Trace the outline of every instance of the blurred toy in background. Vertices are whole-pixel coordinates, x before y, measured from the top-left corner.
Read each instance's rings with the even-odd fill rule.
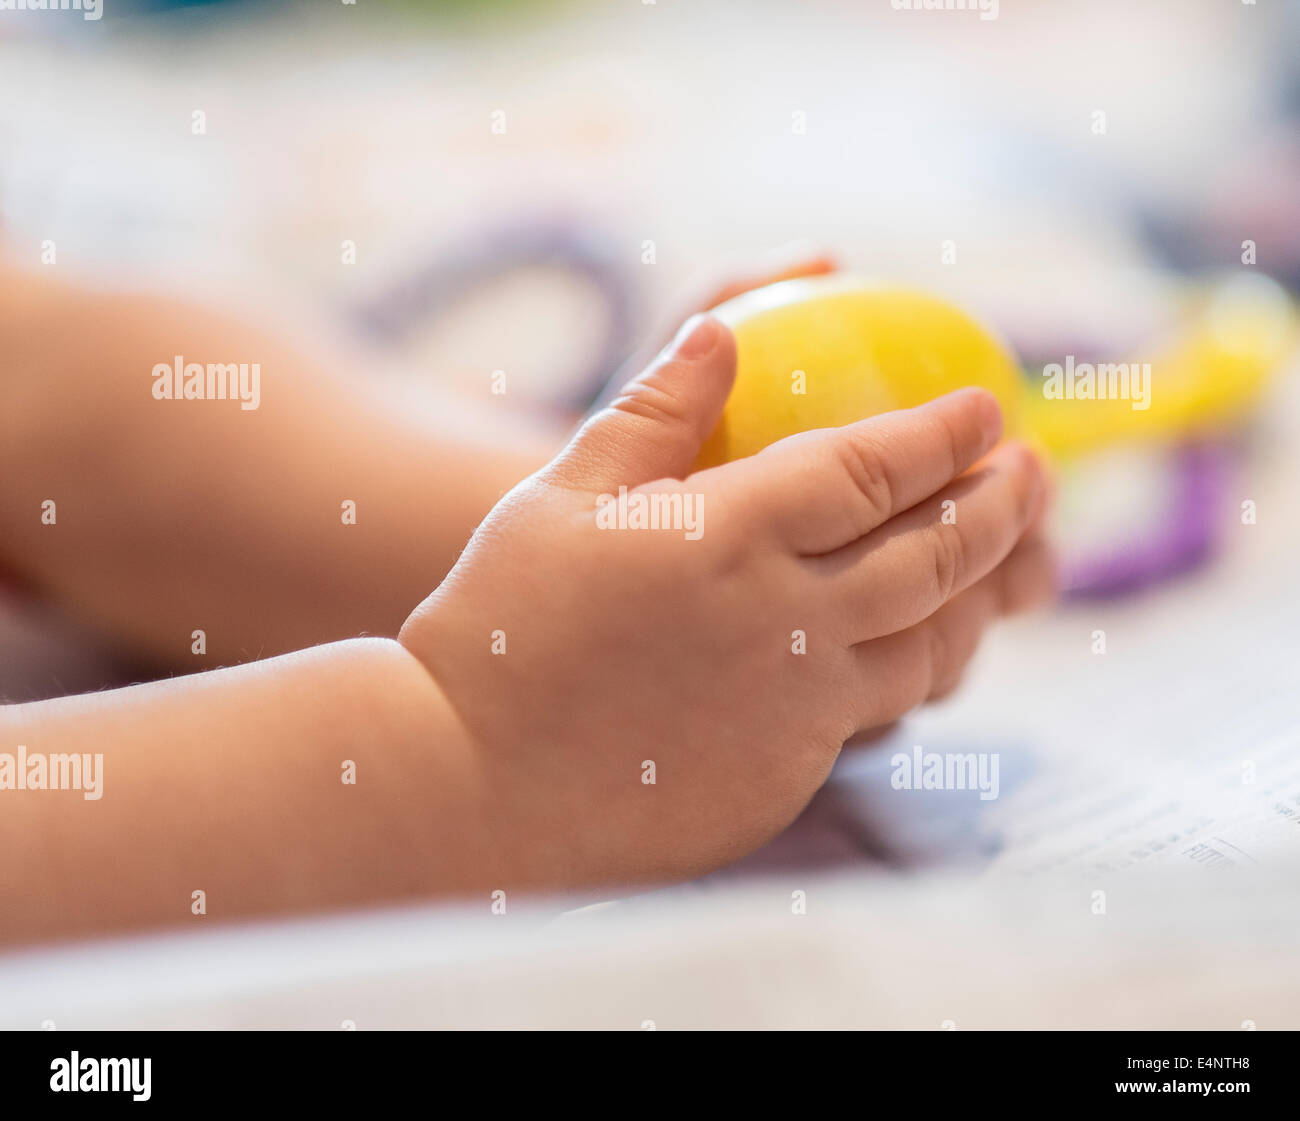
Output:
[[[1073,525],[1064,552],[1063,588],[1075,599],[1128,593],[1190,570],[1214,556],[1230,513],[1225,505],[1245,432],[1271,380],[1283,367],[1294,346],[1294,318],[1288,295],[1277,283],[1258,273],[1245,273],[1190,286],[1181,294],[1182,320],[1169,337],[1126,348],[1125,353],[1075,346],[1026,356],[1026,426],[1051,454],[1062,479],[1061,526]],[[1063,376],[1071,371],[1082,384],[1070,385]],[[1128,377],[1128,393],[1113,392]],[[1059,376],[1064,383],[1051,393],[1051,381]]]
[[[519,400],[526,407],[575,415],[581,413],[632,348],[636,327],[637,295],[615,240],[593,223],[552,214],[503,220],[481,228],[452,243],[428,251],[417,263],[353,309],[352,320],[370,342],[389,347],[404,347],[434,319],[446,315],[476,293],[489,293],[493,286],[512,275],[546,273],[549,278],[564,276],[586,295],[585,321],[593,326],[594,345],[575,367],[549,377],[517,381]]]
[[[1064,591],[1075,597],[1124,594],[1189,569],[1213,555],[1222,525],[1236,437],[1294,344],[1290,302],[1281,286],[1258,274],[1244,273],[1191,288],[1182,299],[1182,321],[1168,341],[1145,341],[1128,355],[1063,353],[1018,372],[1008,350],[971,318],[939,297],[841,275],[788,281],[742,295],[715,310],[736,334],[738,377],[721,420],[700,456],[704,467],[755,453],[778,439],[812,428],[839,425],[895,408],[909,407],[964,385],[982,385],[1000,398],[1009,433],[1026,436],[1050,454],[1069,489],[1109,497],[1132,490],[1149,499],[1146,515],[1119,533],[1095,515],[1084,520],[1088,533],[1065,553]],[[1119,451],[1123,468],[1106,470],[1104,458]],[[1075,496],[1066,500],[1077,509],[1086,505]]]
[[[1025,364],[1019,378],[1009,352],[968,316],[936,297],[841,276],[788,282],[739,297],[716,311],[737,334],[738,377],[722,421],[702,452],[703,467],[753,453],[777,439],[808,428],[849,423],[856,418],[915,404],[964,385],[983,385],[1001,400],[1009,433],[1026,436],[1049,453],[1064,481],[1068,514],[1085,529],[1065,551],[1065,593],[1077,597],[1127,593],[1194,567],[1213,555],[1220,534],[1237,436],[1293,345],[1292,311],[1285,291],[1269,278],[1249,272],[1196,285],[1183,294],[1181,321],[1168,340],[1142,341],[1129,355],[1059,352]],[[1141,515],[1129,525],[1106,517],[1113,495],[1136,491]],[[1100,509],[1085,515],[1089,492],[1101,497]]]
[[[786,435],[915,404],[964,385],[983,385],[1001,399],[1010,433],[1027,436],[1051,455],[1061,480],[1066,542],[1062,585],[1073,598],[1129,593],[1191,569],[1214,555],[1225,521],[1224,505],[1242,431],[1295,343],[1291,303],[1279,284],[1256,272],[1242,272],[1174,290],[1180,320],[1167,339],[1126,343],[1126,353],[1078,340],[1056,347],[1035,332],[1018,370],[1010,350],[963,312],[935,296],[840,275],[788,281],[750,292],[715,310],[737,335],[739,371],[723,420],[701,454],[702,467],[752,453]],[[393,344],[474,289],[514,270],[539,266],[572,272],[598,294],[591,313],[602,325],[602,342],[591,364],[528,404],[541,409],[581,410],[632,344],[635,300],[629,278],[597,231],[581,222],[548,219],[503,224],[439,254],[357,309],[357,323],[372,340]]]

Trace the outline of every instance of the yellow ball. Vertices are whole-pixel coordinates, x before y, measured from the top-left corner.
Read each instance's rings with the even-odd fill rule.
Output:
[[[735,332],[738,358],[737,378],[720,421],[701,452],[697,465],[704,468],[751,455],[778,440],[809,429],[839,426],[894,409],[914,406],[963,386],[982,386],[995,394],[1003,407],[1008,433],[1017,427],[1023,390],[1022,377],[1012,357],[991,333],[953,305],[926,293],[877,285],[843,275],[785,281],[743,294],[712,312]]]

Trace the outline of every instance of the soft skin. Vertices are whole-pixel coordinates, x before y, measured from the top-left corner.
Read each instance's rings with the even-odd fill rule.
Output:
[[[398,638],[340,642],[234,669],[0,710],[0,751],[104,753],[102,800],[86,802],[77,791],[0,791],[0,849],[18,857],[0,862],[0,937],[12,941],[193,921],[193,892],[205,891],[207,919],[265,915],[432,896],[488,899],[489,891],[586,890],[672,881],[723,865],[775,836],[809,802],[846,741],[951,688],[989,620],[1049,596],[1052,564],[1037,529],[1047,490],[1038,462],[1019,445],[996,446],[1001,422],[993,399],[968,389],[916,409],[788,439],[751,458],[690,476],[688,469],[719,413],[734,372],[734,343],[720,323],[699,318],[552,461],[496,504],[445,581],[408,618]],[[704,535],[596,528],[595,497],[621,486],[702,494]],[[793,653],[794,631],[806,633],[806,654]],[[955,524],[940,518],[946,500],[956,502]],[[347,760],[355,764],[356,784],[340,782]],[[641,781],[647,759],[655,763],[655,784]],[[493,632],[505,633],[505,653],[493,653]]]
[[[522,417],[503,397],[494,409],[437,394],[417,408],[390,400],[373,370],[374,355],[353,352],[338,332],[294,330],[278,318],[273,329],[191,300],[93,287],[0,262],[0,501],[0,580],[63,616],[88,624],[138,674],[186,673],[261,658],[360,634],[395,637],[410,609],[448,572],[475,528],[504,493],[559,452],[579,419]],[[263,375],[260,407],[251,413],[206,402],[188,406],[153,400],[151,369],[177,355],[259,361]],[[829,257],[796,246],[754,263],[727,282],[703,281],[682,300],[683,310],[611,385],[615,391],[651,359],[683,319],[751,287],[831,270]],[[357,503],[358,523],[341,530],[340,499]],[[43,501],[58,502],[57,533],[40,518]],[[195,651],[191,633],[198,627],[206,633],[206,650]],[[0,647],[0,699],[8,685]]]
[[[825,779],[844,742],[951,688],[990,618],[1049,595],[1052,565],[1035,528],[1047,493],[1037,460],[1020,445],[1005,445],[963,476],[997,442],[1001,421],[995,399],[979,390],[960,391],[923,408],[792,438],[750,459],[685,477],[726,396],[734,369],[734,347],[728,330],[706,317],[686,325],[675,348],[586,426],[557,460],[513,491],[486,520],[448,580],[411,616],[399,637],[431,671],[471,734],[505,820],[528,822],[516,866],[529,882],[635,881],[688,876],[733,860],[773,837],[792,821]],[[706,528],[698,541],[674,531],[601,530],[594,523],[596,497],[622,487],[701,494]],[[955,501],[955,524],[940,520],[947,500]],[[655,784],[641,781],[647,762],[654,763]],[[805,635],[806,653],[795,653],[796,630]]]

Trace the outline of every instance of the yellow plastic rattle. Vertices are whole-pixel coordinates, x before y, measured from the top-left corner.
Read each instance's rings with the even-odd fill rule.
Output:
[[[1023,373],[1009,351],[988,329],[947,301],[924,292],[880,285],[846,275],[785,281],[741,295],[713,311],[735,333],[738,353],[737,379],[720,421],[701,452],[698,465],[703,468],[753,454],[785,436],[813,428],[837,426],[893,409],[914,406],[961,386],[979,385],[996,394],[1005,412],[1007,434],[1028,437],[1060,459],[1125,440],[1168,442],[1239,420],[1252,406],[1293,343],[1292,313],[1285,291],[1264,276],[1244,274],[1210,286],[1196,300],[1185,330],[1168,345],[1153,353],[1146,371],[1147,402],[1097,394],[1115,370],[1088,368],[1094,379],[1090,394],[1072,384],[1070,397],[1049,396],[1038,373]]]

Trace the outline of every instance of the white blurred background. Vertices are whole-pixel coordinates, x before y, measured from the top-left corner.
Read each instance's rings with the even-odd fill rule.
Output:
[[[483,394],[498,367],[538,406],[590,392],[694,278],[796,238],[832,248],[858,271],[946,291],[987,314],[1016,340],[1121,342],[1166,324],[1182,277],[1238,263],[1242,239],[1257,240],[1260,270],[1300,285],[1300,4],[1227,0],[1002,1],[999,13],[894,11],[888,0],[573,0],[569,2],[104,4],[105,18],[0,11],[0,253],[35,264],[53,240],[61,269],[104,283],[172,289],[365,335],[407,377]],[[1285,378],[1252,436],[1256,452],[1234,485],[1264,512],[1255,528],[1231,527],[1218,563],[1134,599],[1080,605],[996,632],[961,694],[906,725],[894,746],[1001,753],[1005,796],[995,807],[890,797],[881,755],[847,757],[810,813],[771,849],[711,885],[725,901],[730,876],[761,872],[772,887],[692,915],[690,936],[646,935],[646,911],[601,931],[602,960],[585,951],[531,971],[529,934],[494,965],[475,957],[476,931],[442,955],[436,916],[378,918],[350,928],[206,936],[165,950],[169,972],[149,988],[158,945],[0,963],[18,999],[8,1023],[43,1014],[99,1025],[333,1026],[342,1016],[406,1027],[471,1022],[616,1026],[674,1007],[679,1027],[801,1022],[933,1027],[955,1007],[962,1026],[1228,1026],[1295,1016],[1294,897],[1234,886],[1228,910],[1200,880],[1167,907],[1115,877],[1135,864],[1180,869],[1273,864],[1292,873],[1300,808],[1296,652],[1300,395]],[[812,935],[787,931],[790,888],[825,870],[979,866],[1066,882],[1065,902],[960,901],[951,883],[917,880],[904,899],[852,882],[835,896],[852,902]],[[1099,882],[1132,905],[1100,936],[1085,906]],[[1117,509],[1132,499],[1132,471],[1092,476],[1092,490]],[[282,980],[307,937],[316,973]],[[775,977],[801,996],[793,1005],[756,980]],[[1241,760],[1258,762],[1262,784],[1242,789]],[[951,936],[965,922],[977,945],[963,956]],[[186,978],[219,977],[186,1004]],[[998,993],[980,986],[986,961],[996,962]],[[1105,659],[1089,650],[1096,629],[1112,639]],[[1029,979],[1021,967],[1029,943],[1042,958]],[[950,963],[938,974],[922,949]]]
[[[853,268],[948,291],[1012,324],[1065,318],[1112,335],[1141,330],[1159,315],[1170,240],[1145,235],[1190,221],[1210,230],[1225,202],[1251,212],[1263,270],[1278,274],[1300,261],[1294,202],[1279,197],[1296,180],[1297,6],[1193,0],[1067,4],[1003,0],[994,21],[972,12],[894,11],[888,1],[585,0],[581,2],[152,4],[108,0],[100,22],[55,12],[0,12],[0,216],[6,253],[35,260],[45,239],[58,244],[60,266],[118,280],[256,298],[335,317],[431,265],[467,260],[550,230],[601,262],[617,305],[591,291],[591,279],[543,268],[519,269],[439,303],[404,339],[435,376],[482,388],[482,371],[505,367],[546,387],[576,378],[635,333],[692,275],[794,238],[836,248]],[[1240,238],[1230,230],[1205,252],[1234,263]],[[356,265],[341,264],[342,241],[356,242]],[[940,264],[941,244],[955,242],[956,264]],[[206,115],[206,133],[192,133],[195,110]]]

